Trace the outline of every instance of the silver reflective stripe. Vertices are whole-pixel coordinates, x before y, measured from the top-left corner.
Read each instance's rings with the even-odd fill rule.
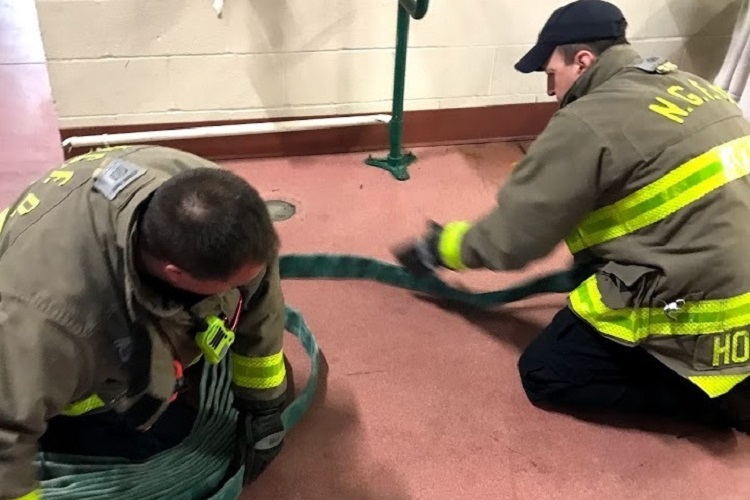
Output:
[[[265,437],[256,442],[253,449],[260,450],[266,450],[274,448],[279,445],[284,438],[286,432],[282,430]]]

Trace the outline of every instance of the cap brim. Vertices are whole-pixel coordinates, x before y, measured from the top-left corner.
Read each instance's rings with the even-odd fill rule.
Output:
[[[548,44],[542,43],[534,46],[515,64],[515,69],[523,73],[530,73],[543,70],[545,65],[554,51],[556,46],[553,44]]]

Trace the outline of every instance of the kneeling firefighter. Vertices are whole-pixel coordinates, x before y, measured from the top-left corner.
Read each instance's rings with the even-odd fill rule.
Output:
[[[662,58],[641,58],[625,39],[627,22],[618,7],[601,0],[579,0],[556,9],[540,32],[537,44],[515,65],[521,73],[546,72],[549,95],[557,97],[560,107],[497,194],[497,206],[477,221],[455,221],[433,226],[426,236],[394,250],[403,265],[416,274],[443,268],[458,271],[470,269],[516,270],[549,254],[562,241],[568,245],[578,270],[590,269],[585,280],[569,294],[568,303],[521,355],[518,365],[522,384],[531,403],[549,408],[655,414],[750,431],[750,224],[750,125],[728,92]]]
[[[247,482],[254,480],[280,452],[285,434],[281,419],[287,383],[283,352],[284,306],[278,267],[278,238],[263,200],[247,182],[213,163],[181,151],[155,146],[130,146],[101,149],[71,159],[30,185],[0,218],[0,499],[39,499],[38,473],[33,464],[37,450],[143,459],[177,443],[190,430],[191,406],[183,399],[184,372],[202,363],[216,363],[230,355],[235,405],[240,412],[238,439],[243,440]]]

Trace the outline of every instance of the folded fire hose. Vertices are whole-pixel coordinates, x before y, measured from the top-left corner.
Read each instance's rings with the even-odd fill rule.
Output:
[[[131,462],[126,459],[39,453],[36,463],[41,473],[42,499],[106,499],[235,500],[240,496],[245,464],[235,463],[235,434],[237,413],[232,406],[230,363],[226,359],[217,365],[204,364],[200,387],[199,411],[191,432],[181,443],[142,462]],[[585,278],[574,270],[556,272],[518,286],[494,292],[474,293],[450,286],[435,276],[416,278],[397,265],[362,256],[323,254],[290,254],[281,257],[280,272],[282,279],[308,278],[329,279],[366,279],[425,294],[444,300],[479,308],[488,308],[523,299],[534,294],[569,292]],[[318,380],[319,352],[315,338],[299,312],[288,306],[286,312],[286,329],[300,341],[311,361],[309,380],[304,388],[282,414],[285,431],[289,432],[305,414],[313,398]]]

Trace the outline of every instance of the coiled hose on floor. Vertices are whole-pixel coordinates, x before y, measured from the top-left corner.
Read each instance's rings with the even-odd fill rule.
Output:
[[[230,366],[226,360],[216,365],[204,364],[200,387],[199,411],[190,435],[180,444],[143,462],[132,462],[122,459],[39,453],[37,457],[44,500],[59,499],[186,500],[236,500],[241,493],[244,466],[235,462],[235,431],[237,414],[232,405]],[[553,273],[519,286],[493,292],[474,293],[452,287],[434,276],[419,278],[413,276],[397,265],[362,256],[323,254],[289,254],[281,257],[280,272],[282,279],[358,279],[369,280],[478,308],[488,308],[523,299],[535,294],[570,292],[584,277],[572,270]],[[318,378],[319,352],[316,340],[300,313],[287,305],[286,314],[286,329],[300,341],[311,361],[310,375],[306,386],[284,411],[282,417],[286,431],[291,430],[307,411],[314,396]]]

